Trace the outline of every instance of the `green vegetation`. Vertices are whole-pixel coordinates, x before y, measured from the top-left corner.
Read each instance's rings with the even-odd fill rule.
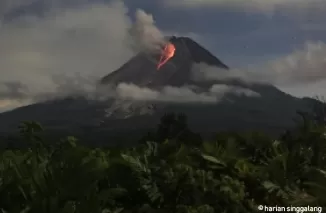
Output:
[[[198,134],[193,133],[187,128],[185,116],[166,115],[157,130],[143,138],[143,142],[132,148],[90,148],[80,145],[74,137],[69,137],[54,144],[47,143],[38,135],[43,131],[41,126],[34,122],[24,122],[20,127],[20,133],[30,148],[26,149],[6,149],[0,153],[0,209],[4,213],[74,213],[141,213],[209,213],[218,212],[233,213],[258,212],[257,205],[280,206],[322,206],[326,207],[326,127],[321,123],[304,121],[295,131],[286,133],[278,140],[273,140],[260,134],[218,134],[215,141],[203,142]]]

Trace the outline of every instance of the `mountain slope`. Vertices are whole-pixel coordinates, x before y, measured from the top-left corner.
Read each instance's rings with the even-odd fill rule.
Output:
[[[166,86],[196,85],[200,91],[207,91],[212,85],[221,83],[231,86],[241,87],[258,93],[261,97],[250,97],[243,95],[227,95],[220,102],[207,104],[166,103],[150,101],[131,101],[114,99],[101,102],[97,101],[88,101],[82,98],[70,98],[35,104],[0,114],[0,131],[6,132],[14,129],[21,120],[36,120],[40,122],[48,129],[55,131],[65,131],[75,133],[87,134],[98,133],[121,132],[125,133],[133,131],[138,132],[145,131],[155,126],[163,114],[169,112],[182,112],[188,116],[191,128],[204,133],[215,132],[219,130],[232,130],[236,131],[257,130],[273,133],[278,133],[294,125],[293,119],[296,115],[296,110],[305,111],[309,110],[311,102],[306,99],[295,98],[282,92],[273,86],[260,84],[248,85],[240,81],[208,82],[202,83],[194,82],[191,78],[191,69],[194,63],[204,63],[221,68],[217,72],[228,72],[228,67],[212,54],[190,38],[182,37],[173,37],[169,40],[176,46],[175,56],[158,71],[156,67],[159,57],[159,53],[140,53],[124,64],[117,70],[100,79],[99,84],[105,84],[116,85],[120,83],[132,83],[138,86],[159,89]]]
[[[177,37],[171,37],[170,42],[174,44],[176,51],[174,57],[169,60],[159,71],[156,67],[160,57],[160,53],[153,53],[141,52],[117,70],[100,79],[102,84],[116,84],[124,82],[127,83],[132,83],[141,86],[145,86],[153,88],[158,88],[165,85],[178,86],[191,83],[191,68],[194,63],[198,63],[200,62],[225,69],[229,68],[208,51],[203,48],[197,43],[189,38],[183,37],[175,38]]]
[[[108,115],[120,118],[126,118],[141,114],[140,112],[148,111],[148,114],[162,114],[167,111],[175,111],[187,113],[193,128],[200,129],[201,131],[219,129],[264,129],[268,131],[292,126],[297,109],[304,111],[310,108],[310,102],[295,98],[279,90],[272,85],[256,84],[249,85],[239,80],[200,82],[193,81],[191,77],[191,68],[194,63],[202,63],[221,68],[216,70],[218,72],[227,72],[229,68],[222,62],[212,54],[190,38],[182,37],[173,37],[169,40],[175,45],[176,49],[175,55],[160,70],[156,71],[156,65],[161,55],[157,54],[140,53],[117,70],[101,79],[100,84],[118,84],[124,82],[133,83],[139,86],[144,86],[156,89],[166,86],[175,86],[194,85],[199,87],[202,91],[206,91],[215,84],[224,84],[228,86],[233,86],[251,90],[258,93],[261,97],[260,98],[235,96],[229,96],[223,101],[218,104],[199,104],[195,105],[185,104],[168,104],[148,102],[143,102],[117,101],[112,104],[112,108],[107,110]],[[232,101],[227,101],[231,98]]]

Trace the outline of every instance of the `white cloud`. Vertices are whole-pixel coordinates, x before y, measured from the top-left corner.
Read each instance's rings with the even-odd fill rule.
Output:
[[[41,99],[83,93],[93,97],[94,87],[94,81],[119,67],[129,59],[134,53],[135,49],[151,48],[161,41],[163,35],[155,26],[155,22],[152,16],[141,10],[136,11],[136,20],[134,24],[127,15],[128,9],[119,1],[108,4],[99,4],[87,5],[73,9],[62,9],[55,8],[43,18],[29,17],[24,17],[9,24],[2,25],[0,29],[0,75],[0,110],[7,109]],[[319,81],[326,80],[325,61],[326,50],[325,43],[308,43],[304,49],[269,63],[258,69],[248,71],[242,70],[218,71],[205,65],[197,65],[199,77],[206,79],[217,79],[240,78],[252,82],[272,83],[287,89],[296,84],[311,84]],[[154,91],[147,88],[140,88],[133,85],[121,84],[116,92],[111,92],[108,96],[117,95],[121,98],[129,98],[137,100],[152,100],[174,102],[216,102],[227,93],[239,95],[258,96],[253,91],[221,85],[214,85],[209,92],[199,94],[188,88],[179,88],[167,87],[160,91]],[[313,0],[307,5],[308,0],[277,0],[265,1],[261,0],[239,1],[216,0],[212,1],[194,1],[180,0],[178,4],[198,5],[221,6],[225,5],[255,9],[273,10],[277,7],[285,8],[295,5],[293,9],[309,9],[319,5],[318,10],[325,8],[321,3],[326,1]],[[7,10],[11,9],[23,2],[17,0],[15,4],[6,6]],[[4,3],[0,1],[0,7],[4,12]]]
[[[108,4],[89,4],[75,8],[61,9],[55,6],[43,18],[33,17],[23,17],[1,26],[0,30],[0,76],[0,97],[0,107],[12,99],[10,106],[21,103],[21,99],[36,100],[67,95],[73,93],[79,93],[87,91],[93,91],[95,81],[119,67],[133,56],[135,52],[133,48],[141,40],[145,46],[149,46],[161,36],[160,32],[154,25],[154,21],[151,15],[147,14],[141,10],[137,10],[135,23],[133,23],[127,14],[128,10],[121,1],[115,1]],[[23,85],[23,95],[17,96],[17,92]],[[15,5],[20,5],[18,0]],[[51,1],[46,1],[51,5]]]
[[[278,9],[286,9],[295,12],[313,11],[318,12],[324,12],[326,9],[326,2],[323,0],[177,0],[179,1],[173,0],[166,0],[165,3],[169,6],[181,8],[187,7],[185,8],[212,7],[229,7],[254,11],[273,12]]]
[[[159,50],[164,42],[164,36],[162,32],[155,26],[155,22],[152,15],[148,14],[143,11],[139,9],[136,12],[136,21],[131,29],[131,34],[133,38],[135,46],[136,51],[143,50]]]
[[[288,85],[280,86],[279,88],[285,92],[298,97],[311,97],[315,98],[317,97],[321,97],[325,98],[326,96],[326,90],[325,92],[326,84],[326,80],[322,80],[322,81],[315,83],[302,84],[292,85]]]
[[[248,83],[266,83],[275,85],[284,90],[296,95],[300,94],[305,95],[311,94],[314,91],[307,89],[308,88],[316,88],[316,84],[320,88],[325,88],[326,76],[326,44],[322,42],[317,42],[313,43],[309,42],[301,50],[297,50],[290,54],[264,64],[264,65],[248,70],[236,70],[238,69],[224,70],[203,64],[196,64],[193,68],[193,78],[198,81],[219,80],[240,79]],[[318,95],[322,95],[320,91],[316,90]],[[308,91],[303,92],[306,88]],[[294,92],[296,91],[302,91],[300,92]],[[324,91],[324,97],[326,94]]]
[[[152,90],[148,88],[142,88],[132,84],[120,84],[117,88],[117,94],[119,98],[136,100],[143,101],[147,100],[167,102],[197,102],[212,103],[217,102],[217,97],[207,94],[201,93],[203,94],[198,94],[187,88],[166,87],[159,91]]]
[[[52,91],[55,87],[52,77],[56,75],[74,75],[78,73],[91,76],[100,76],[112,71],[126,61],[132,54],[125,41],[128,35],[127,31],[131,27],[131,23],[126,14],[127,11],[123,4],[115,4],[108,5],[94,5],[77,9],[68,9],[56,14],[49,14],[49,16],[43,19],[39,18],[29,19],[24,18],[20,20],[3,27],[0,36],[0,49],[1,81],[20,81],[30,87],[30,89],[36,92],[43,91]]]
[[[243,80],[250,82],[256,82],[256,73],[254,73],[251,76],[251,72],[238,69],[233,69],[227,70],[213,66],[208,65],[204,63],[197,63],[199,64],[194,64],[192,68],[192,78],[195,80],[199,81],[220,80],[240,79]]]
[[[291,54],[267,64],[267,72],[271,74],[276,84],[285,85],[290,84],[315,83],[326,79],[326,69],[325,71],[326,63],[326,44],[322,42],[317,42],[313,43],[309,42],[308,41],[302,50],[296,50]]]
[[[256,97],[260,97],[260,94],[249,89],[240,87],[227,85],[223,84],[215,84],[210,88],[210,92],[213,94],[218,95],[231,94],[239,96]]]
[[[171,102],[176,103],[216,103],[220,101],[225,95],[230,94],[241,96],[259,97],[259,94],[247,89],[239,87],[236,87],[220,84],[213,85],[208,92],[196,92],[190,87],[180,87],[182,88],[167,86],[160,90],[154,90],[144,87],[139,87],[133,84],[127,84],[123,83],[118,86],[116,92],[118,98],[130,100],[145,101]]]

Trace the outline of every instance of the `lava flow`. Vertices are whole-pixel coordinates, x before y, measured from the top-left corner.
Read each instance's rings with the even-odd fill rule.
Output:
[[[167,43],[164,48],[161,55],[160,59],[158,63],[157,70],[159,70],[161,66],[163,66],[168,60],[174,56],[176,48],[175,47],[172,43]]]

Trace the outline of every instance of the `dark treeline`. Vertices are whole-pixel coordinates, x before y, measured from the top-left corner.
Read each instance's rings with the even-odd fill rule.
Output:
[[[261,212],[257,209],[258,205],[286,207],[326,207],[326,131],[323,110],[317,109],[315,115],[308,117],[301,113],[302,120],[294,130],[287,131],[276,140],[261,133],[238,134],[234,133],[218,133],[213,141],[204,141],[200,135],[189,130],[185,115],[168,114],[163,116],[156,130],[147,134],[132,147],[93,148],[80,144],[74,136],[50,142],[42,137],[44,131],[41,125],[35,122],[24,122],[19,128],[19,140],[27,145],[22,150],[9,145],[0,152],[0,210],[4,213],[76,213],[210,213],[217,212],[244,213]],[[97,135],[93,135],[93,140],[97,141]],[[321,209],[314,208],[316,213]],[[309,211],[313,209],[301,209]]]

